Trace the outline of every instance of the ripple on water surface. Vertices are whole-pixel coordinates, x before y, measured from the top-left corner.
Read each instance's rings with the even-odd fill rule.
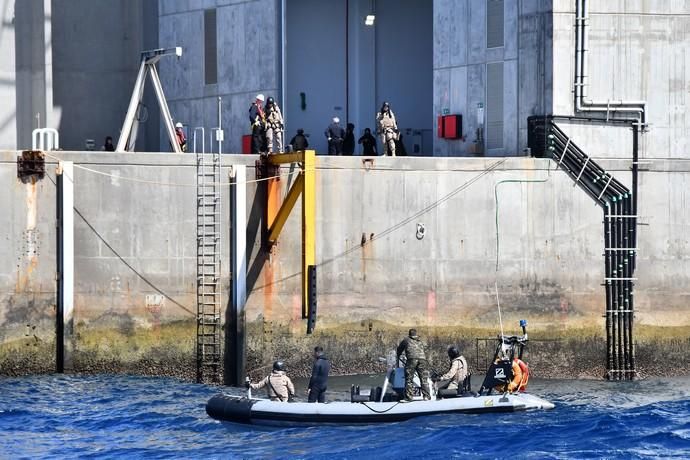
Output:
[[[471,455],[475,458],[504,458],[511,452],[520,452],[523,458],[590,458],[594,457],[647,458],[690,458],[690,383],[685,379],[661,379],[622,383],[595,381],[534,381],[531,391],[556,403],[556,410],[527,413],[430,416],[399,423],[373,426],[324,426],[304,428],[262,428],[215,421],[205,414],[205,403],[218,388],[181,382],[173,379],[124,376],[60,376],[0,378],[0,458],[72,458],[89,456],[101,458],[256,458],[363,458],[396,459],[422,456],[444,458]],[[344,398],[352,378],[331,378],[332,396]],[[296,381],[297,388],[305,387],[302,381]]]

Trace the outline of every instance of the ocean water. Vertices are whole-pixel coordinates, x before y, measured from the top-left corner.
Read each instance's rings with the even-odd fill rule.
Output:
[[[529,413],[431,416],[387,425],[295,428],[263,428],[216,421],[205,415],[205,402],[219,390],[211,386],[186,383],[174,379],[108,375],[96,376],[45,375],[19,378],[0,378],[0,458],[329,458],[372,458],[381,459],[473,457],[480,458],[690,458],[690,379],[653,379],[622,383],[598,381],[531,381],[530,391],[554,402],[557,409]],[[353,377],[332,378],[330,398],[346,399]],[[359,377],[364,386],[379,383],[372,377]],[[304,381],[296,380],[297,389],[305,388]]]

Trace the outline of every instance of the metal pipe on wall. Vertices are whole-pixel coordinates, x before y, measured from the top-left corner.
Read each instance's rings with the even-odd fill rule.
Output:
[[[607,361],[606,371],[613,369],[613,332],[612,295],[612,287],[610,281],[605,281],[606,313],[605,311],[606,325]],[[605,255],[605,278],[611,278],[611,250],[612,244],[610,208],[608,205],[604,211],[604,233]],[[607,377],[610,378],[610,374],[606,373]]]
[[[552,122],[547,131],[552,137],[555,149],[551,152],[553,159],[591,196],[604,208],[605,271],[607,354],[606,360],[607,378],[617,380],[629,380],[634,378],[634,362],[632,326],[633,318],[632,292],[636,243],[634,235],[636,226],[636,215],[633,211],[635,194],[595,163]],[[627,121],[638,130],[634,119]]]
[[[575,112],[606,112],[608,117],[608,112],[620,112],[637,113],[639,118],[638,121],[642,126],[646,126],[646,101],[640,100],[618,100],[596,101],[586,98],[586,93],[588,64],[586,56],[588,48],[588,35],[587,31],[588,13],[588,7],[587,0],[576,0],[575,41],[576,45],[575,54],[576,57],[574,91],[576,95],[575,102]]]

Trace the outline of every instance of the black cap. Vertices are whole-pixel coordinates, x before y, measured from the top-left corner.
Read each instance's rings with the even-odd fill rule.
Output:
[[[285,364],[283,361],[277,360],[279,361],[275,361],[273,365],[273,370],[276,371],[285,371]]]

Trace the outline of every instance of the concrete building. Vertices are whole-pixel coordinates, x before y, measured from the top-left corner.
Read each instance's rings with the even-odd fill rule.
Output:
[[[32,184],[17,180],[16,149],[27,148],[31,131],[37,122],[59,128],[65,149],[83,150],[83,140],[117,132],[126,108],[141,48],[183,46],[182,58],[160,61],[159,69],[174,118],[192,130],[218,126],[218,97],[222,98],[220,120],[225,130],[224,152],[238,152],[248,128],[247,109],[256,92],[277,96],[285,111],[289,136],[300,126],[310,134],[313,147],[324,152],[326,123],[335,114],[361,128],[372,127],[374,114],[383,100],[391,101],[412,154],[443,157],[496,156],[492,158],[318,158],[317,191],[318,338],[347,371],[379,371],[371,362],[409,326],[420,326],[441,360],[445,344],[460,341],[470,354],[486,352],[476,344],[496,333],[496,290],[508,325],[526,316],[536,337],[558,340],[535,346],[530,357],[536,368],[560,376],[564,365],[575,375],[603,375],[603,241],[600,211],[551,160],[527,157],[527,115],[552,114],[620,118],[644,118],[638,194],[640,225],[635,294],[638,364],[643,373],[687,370],[690,264],[688,197],[688,89],[690,6],[682,1],[484,0],[329,0],[167,0],[158,2],[29,0],[4,3],[0,47],[2,72],[0,122],[2,148],[13,149],[0,155],[0,216],[0,228],[10,229],[0,244],[0,373],[52,369],[55,314],[55,157],[75,161],[75,294],[75,363],[78,370],[174,368],[193,375],[195,275],[195,158],[191,155],[152,153],[122,154],[51,152],[45,178]],[[276,353],[289,353],[306,372],[312,339],[304,337],[300,308],[300,221],[291,216],[271,257],[261,253],[263,195],[254,183],[247,193],[249,270],[247,315],[249,362],[257,370]],[[632,167],[630,125],[620,127],[563,122],[563,129],[607,170],[629,186]],[[152,101],[139,150],[169,150]],[[447,140],[437,137],[437,116],[445,113],[462,114],[464,139]],[[223,177],[231,164],[247,164],[251,180],[255,156],[225,155]],[[536,183],[497,187],[500,181],[528,179]],[[417,224],[425,224],[424,238],[416,237]],[[223,232],[231,225],[223,208]],[[374,26],[363,22],[373,12]]]
[[[323,131],[333,114],[355,124],[357,133],[372,125],[375,112],[384,100],[391,101],[411,154],[443,156],[485,155],[489,156],[524,155],[527,144],[527,116],[551,113],[566,115],[581,113],[575,110],[576,14],[577,0],[436,0],[432,1],[346,0],[327,2],[312,0],[262,0],[239,2],[219,0],[214,2],[165,1],[160,4],[160,43],[164,46],[182,45],[188,52],[180,63],[164,62],[163,80],[174,111],[193,126],[217,126],[216,96],[224,97],[223,124],[229,128],[225,150],[235,153],[241,149],[241,136],[249,132],[246,113],[254,94],[260,92],[278,96],[286,118],[288,140],[297,128],[305,128],[318,152],[327,150]],[[586,26],[589,46],[584,57],[588,71],[582,80],[586,98],[599,103],[585,109],[590,116],[626,117],[635,113],[614,112],[619,101],[644,101],[649,128],[644,140],[653,157],[687,157],[689,125],[683,114],[687,105],[688,82],[683,76],[687,62],[689,9],[687,3],[660,1],[642,2],[589,0],[582,2],[587,11]],[[451,140],[441,139],[437,135],[437,116],[446,113],[463,115],[463,138]],[[594,155],[617,155],[611,148],[630,142],[626,133],[607,132],[588,148]],[[365,17],[375,13],[374,25],[365,26]]]
[[[298,128],[305,129],[317,151],[326,151],[323,133],[332,116],[354,123],[357,136],[367,127],[374,128],[374,115],[384,100],[393,105],[409,153],[414,155],[467,156],[468,155],[505,156],[524,155],[527,146],[526,116],[550,113],[575,114],[575,90],[583,88],[585,98],[598,104],[585,107],[587,114],[607,117],[607,109],[615,109],[620,100],[644,102],[649,130],[644,136],[645,156],[683,158],[688,156],[690,121],[686,118],[688,80],[683,77],[688,60],[688,13],[686,2],[648,1],[649,2],[580,0],[191,0],[149,1],[29,0],[3,3],[1,93],[7,103],[0,108],[0,148],[28,148],[34,127],[57,127],[64,148],[83,150],[86,139],[93,139],[98,149],[107,134],[117,139],[143,48],[182,46],[185,54],[179,59],[163,60],[159,68],[173,117],[185,125],[191,138],[194,127],[206,127],[206,134],[219,124],[217,97],[223,98],[220,122],[227,131],[222,149],[227,152],[241,152],[241,136],[249,133],[247,112],[252,97],[258,92],[273,95],[282,103],[288,141]],[[137,149],[141,151],[169,151],[167,138],[161,134],[157,103],[149,91],[138,116],[144,123]],[[587,9],[586,28],[589,44],[584,56],[587,74],[577,83],[576,5],[580,2]],[[437,116],[446,113],[463,115],[462,138],[453,140],[438,138]],[[629,141],[625,133],[608,131],[587,147],[594,155],[613,156],[612,147]],[[367,15],[375,15],[372,25],[365,25]],[[608,117],[626,116],[609,110]]]
[[[117,141],[138,68],[140,51],[157,47],[158,35],[157,3],[143,0],[23,0],[3,2],[0,30],[0,95],[3,101],[0,111],[0,149],[27,149],[31,147],[31,133],[33,129],[47,127],[59,130],[61,147],[70,150],[87,150],[87,139],[93,140],[96,150],[100,150],[106,136],[110,135]],[[158,128],[159,118],[157,105],[151,93],[140,112],[142,123],[139,150],[159,151]]]

